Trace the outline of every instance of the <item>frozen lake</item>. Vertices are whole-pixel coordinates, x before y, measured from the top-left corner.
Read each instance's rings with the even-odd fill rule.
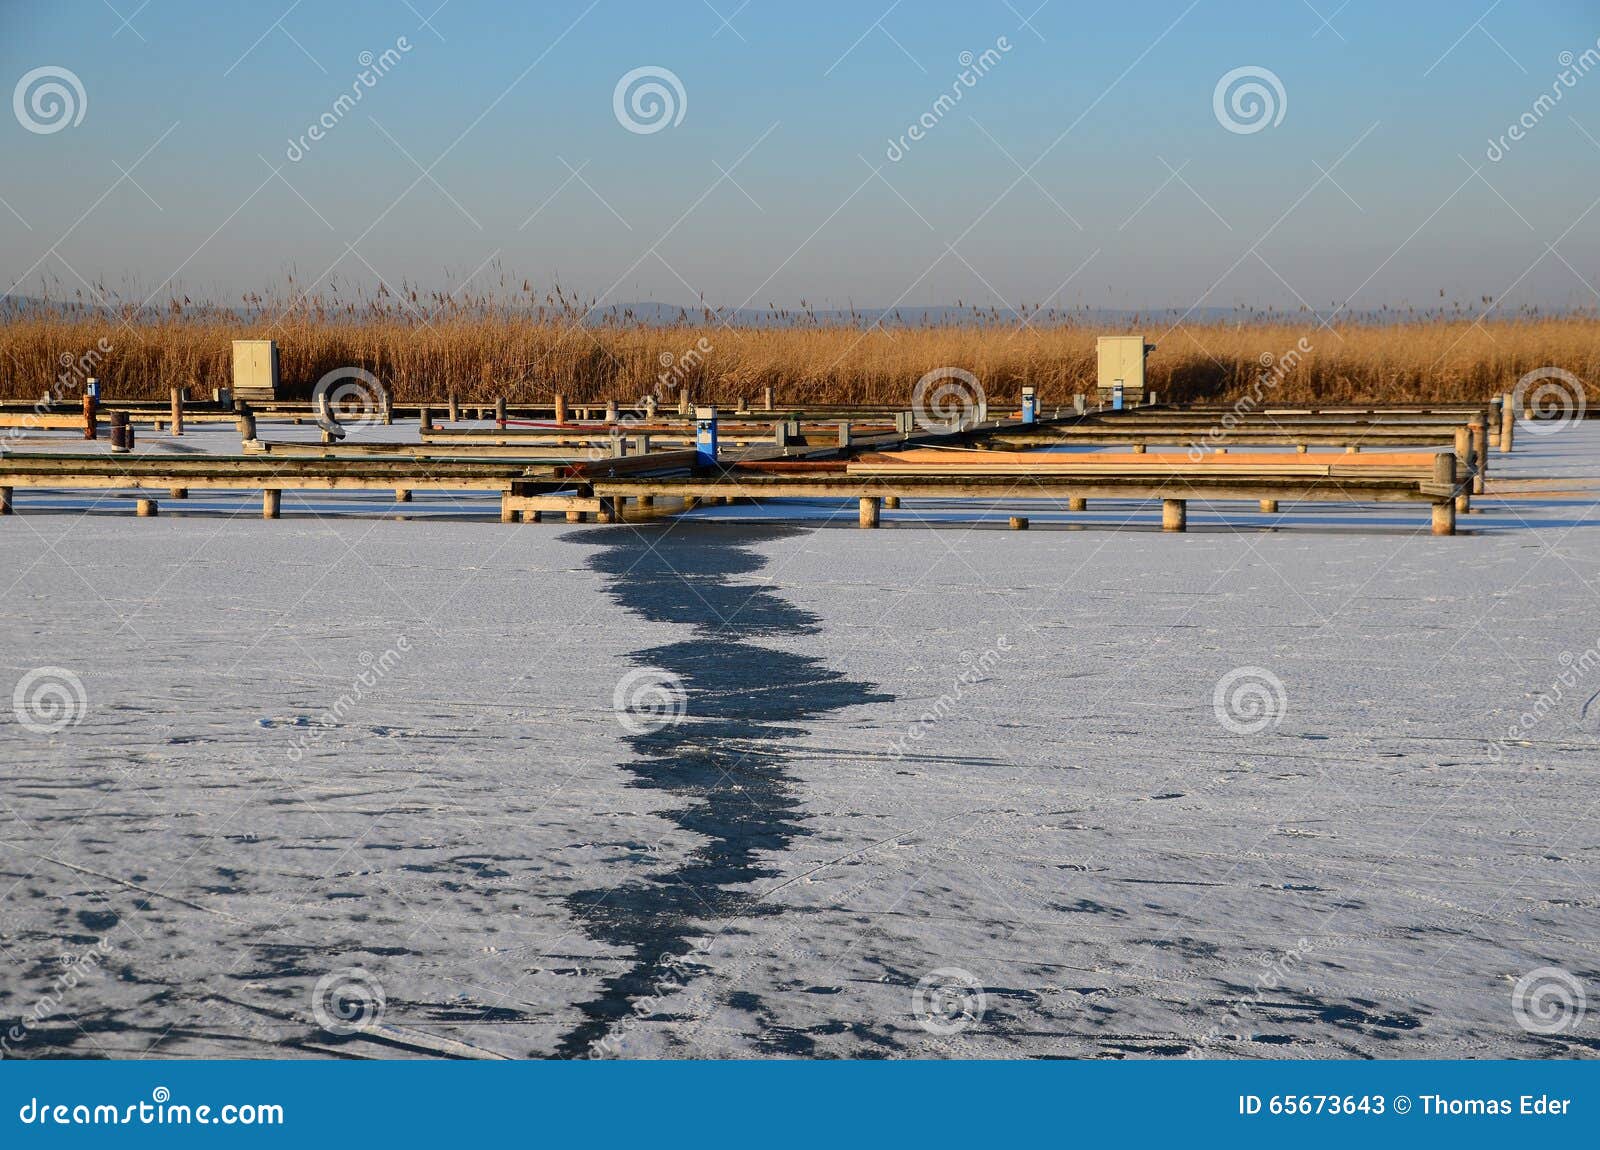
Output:
[[[1429,536],[1426,509],[1325,506],[1270,518],[1280,531],[1232,528],[1264,517],[1190,503],[1190,535],[1161,535],[1156,511],[1108,503],[1073,517],[1030,505],[1031,532],[966,521],[901,530],[958,510],[909,504],[873,533],[853,529],[854,506],[816,504],[804,525],[763,522],[746,507],[716,508],[670,524],[575,528],[462,519],[493,500],[419,495],[407,515],[322,516],[359,498],[286,496],[282,521],[262,523],[253,493],[163,501],[161,518],[135,521],[122,501],[24,493],[0,529],[0,686],[18,694],[0,713],[0,1031],[11,1056],[610,1056],[1541,1057],[1600,1050],[1600,1009],[1552,1030],[1538,1021],[1554,999],[1599,991],[1600,512],[1578,483],[1600,479],[1600,424],[1590,423],[1492,457],[1497,477],[1556,480],[1481,502],[1454,539]]]

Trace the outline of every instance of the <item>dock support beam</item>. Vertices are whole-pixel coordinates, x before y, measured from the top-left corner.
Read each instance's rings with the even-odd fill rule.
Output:
[[[502,493],[500,512],[500,522],[505,523],[513,523],[518,521],[518,512],[511,507],[511,495],[508,491]]]
[[[1182,532],[1186,530],[1186,501],[1181,499],[1164,499],[1163,504],[1162,525],[1163,531]]]
[[[264,489],[262,495],[263,519],[272,520],[278,519],[280,513],[281,491],[277,489]]]
[[[880,506],[880,497],[864,496],[859,499],[859,527],[864,528],[879,528]]]

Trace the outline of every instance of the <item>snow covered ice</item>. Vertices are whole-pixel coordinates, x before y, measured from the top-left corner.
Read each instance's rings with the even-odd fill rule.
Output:
[[[61,729],[34,731],[0,708],[0,1032],[11,1056],[263,1056],[1522,1057],[1593,1053],[1596,1015],[1552,1034],[1519,1022],[1518,981],[1547,967],[1594,988],[1599,868],[1594,779],[1600,744],[1600,613],[1600,522],[1592,498],[1551,499],[1535,485],[1479,504],[1452,539],[1428,535],[1425,508],[1330,506],[1273,517],[1191,503],[1189,535],[1161,535],[1149,510],[1108,503],[1071,517],[1031,504],[1031,532],[917,503],[884,513],[885,531],[853,530],[854,507],[817,505],[804,523],[765,521],[752,508],[712,508],[671,524],[582,528],[499,525],[485,499],[419,496],[399,522],[356,496],[286,497],[283,521],[261,522],[247,493],[164,502],[160,519],[80,512],[92,495],[24,496],[0,528],[4,688],[43,666],[76,676],[86,705]],[[1582,496],[1600,475],[1600,427],[1591,423],[1492,457],[1493,479],[1553,477]],[[632,671],[649,675],[660,721],[623,723],[617,688]]]

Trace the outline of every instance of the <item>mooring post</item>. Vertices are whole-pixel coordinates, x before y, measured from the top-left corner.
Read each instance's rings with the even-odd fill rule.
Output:
[[[875,528],[879,527],[880,509],[880,498],[873,496],[864,496],[859,498],[859,527],[864,528]]]
[[[765,411],[772,411],[774,408],[774,387],[768,386],[763,388],[763,403]]]
[[[132,449],[133,441],[132,429],[128,421],[127,411],[115,410],[109,413],[111,451],[115,453],[126,453]]]
[[[505,396],[496,396],[495,405],[495,423],[498,428],[504,429],[507,424],[507,413]]]
[[[278,520],[280,513],[281,493],[280,489],[264,489],[262,495],[263,519]]]
[[[776,421],[773,425],[773,434],[774,442],[776,447],[782,449],[788,447],[788,428],[786,422],[782,421]]]
[[[616,399],[611,399],[607,401],[605,411],[605,419],[607,423],[615,423],[618,419],[618,405]]]
[[[1480,419],[1476,419],[1468,424],[1472,440],[1472,489],[1474,494],[1483,494],[1485,489],[1488,461],[1486,424]]]
[[[643,400],[644,413],[647,420],[655,420],[657,413],[658,401],[654,395],[646,395]]]
[[[380,393],[380,403],[382,423],[387,426],[393,424],[393,399],[391,391],[385,386]]]
[[[512,505],[512,495],[510,491],[503,491],[501,500],[500,513],[500,522],[505,523],[513,523],[517,521],[518,516]]]
[[[1146,453],[1146,445],[1142,443],[1135,443],[1130,446],[1130,449],[1133,454],[1142,454]]]
[[[1068,498],[1068,510],[1074,512],[1081,512],[1087,510],[1087,499],[1084,497],[1073,496]]]
[[[838,426],[838,445],[841,447],[849,447],[851,444],[851,425],[849,421],[841,421]]]
[[[1029,527],[1029,521],[1027,517],[1017,516],[1013,516],[1009,518],[1009,525],[1012,530],[1027,530]]]
[[[565,396],[560,393],[556,393],[554,397],[554,422],[558,424],[565,424],[567,421],[567,409]]]
[[[1181,532],[1186,531],[1186,501],[1182,499],[1164,499],[1163,504],[1162,526],[1164,531]]]
[[[1278,512],[1278,501],[1274,499],[1261,499],[1259,502],[1259,508],[1262,513],[1272,514]]]
[[[706,467],[716,466],[718,453],[717,436],[717,409],[713,406],[695,408],[696,430],[696,465]]]
[[[422,405],[419,409],[419,428],[420,432],[425,434],[434,431],[434,426],[432,416],[431,407],[427,405]]]
[[[1437,535],[1454,535],[1456,522],[1456,498],[1452,495],[1441,498],[1437,496],[1432,510],[1432,534]],[[1433,474],[1434,485],[1448,488],[1453,494],[1456,485],[1456,456],[1454,451],[1441,451],[1435,455]]]
[[[1458,514],[1467,514],[1470,510],[1470,503],[1472,467],[1472,431],[1466,427],[1458,427],[1454,433],[1455,474],[1461,477],[1461,481],[1456,498],[1456,510]]]
[[[14,513],[13,498],[13,490],[10,486],[0,487],[0,516],[10,515]]]
[[[459,422],[460,416],[458,398],[454,390],[447,393],[447,404],[448,418],[449,422],[454,423]]]
[[[135,505],[137,517],[155,517],[158,513],[158,506],[155,500],[147,498],[138,498]]]
[[[1078,393],[1073,396],[1073,405],[1075,414],[1081,416],[1086,414],[1086,400],[1084,394]]]
[[[406,503],[412,501],[412,490],[404,488],[395,488],[395,501],[398,503]]]
[[[1509,392],[1502,397],[1501,408],[1501,420],[1499,449],[1501,453],[1510,453],[1513,449],[1514,433],[1516,416],[1513,396]]]
[[[900,497],[896,496],[885,496],[883,499],[883,505],[884,509],[898,509],[900,506]]]
[[[183,436],[183,390],[174,386],[170,391],[171,419],[171,434],[176,437]]]
[[[188,489],[183,487],[173,487],[169,489],[170,496],[174,499],[180,500],[188,498]]]
[[[96,416],[97,398],[95,394],[86,391],[82,402],[84,422],[84,432],[83,436],[85,440],[95,440],[97,436],[97,420]]]

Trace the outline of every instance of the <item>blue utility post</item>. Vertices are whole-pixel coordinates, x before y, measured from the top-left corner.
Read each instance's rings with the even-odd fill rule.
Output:
[[[1021,417],[1024,424],[1034,424],[1037,420],[1037,406],[1035,389],[1030,386],[1022,388],[1022,413]]]
[[[1113,388],[1112,405],[1113,410],[1120,411],[1124,409],[1124,381],[1119,379],[1114,381]]]
[[[714,466],[717,461],[718,450],[717,443],[717,415],[715,407],[699,407],[695,409],[696,425],[696,463],[700,466]]]

